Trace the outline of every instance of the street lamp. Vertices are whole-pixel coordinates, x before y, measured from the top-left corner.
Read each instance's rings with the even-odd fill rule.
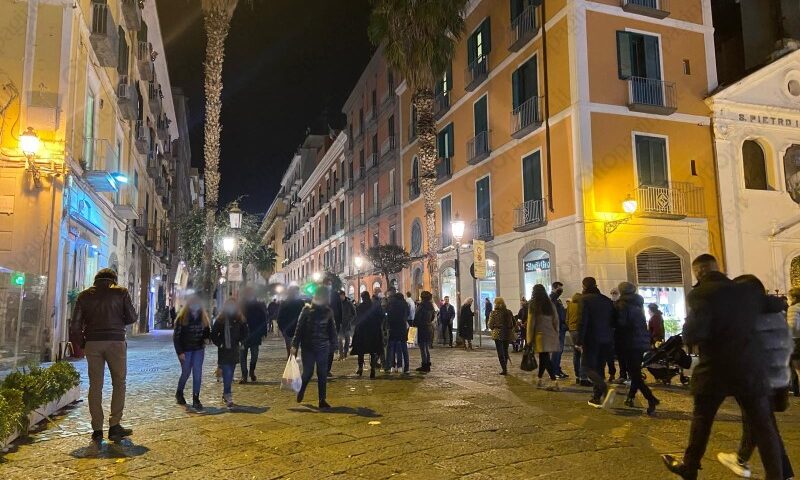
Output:
[[[315,282],[320,282],[322,279],[322,273],[318,271],[317,271],[312,274],[312,280]]]
[[[453,220],[451,222],[451,229],[452,237],[455,243],[456,257],[455,266],[456,288],[456,308],[460,308],[461,304],[461,300],[460,293],[461,295],[460,280],[460,247],[463,237],[465,229],[465,222],[459,218],[458,212]]]
[[[363,264],[364,260],[361,256],[356,256],[353,261],[356,268],[357,274],[357,278],[356,295],[358,298],[360,304],[360,292],[361,294],[360,285],[360,278],[361,268]]]
[[[604,233],[607,240],[607,236],[612,233],[623,224],[628,223],[632,218],[638,207],[637,200],[633,198],[628,194],[622,204],[623,211],[627,214],[623,218],[608,222],[604,222]]]
[[[229,215],[230,227],[235,230],[241,229],[242,216],[242,212],[238,205],[238,202],[234,201],[229,209]]]
[[[233,253],[235,245],[235,238],[231,237],[225,237],[222,242],[224,251],[229,255]]]
[[[31,158],[37,155],[41,147],[41,141],[35,131],[32,127],[28,127],[27,130],[20,135],[20,147],[24,155],[30,159]]]

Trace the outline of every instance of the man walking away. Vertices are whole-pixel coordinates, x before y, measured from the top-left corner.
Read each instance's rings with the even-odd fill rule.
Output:
[[[443,304],[439,311],[439,322],[442,335],[441,342],[444,346],[449,343],[449,347],[453,347],[452,328],[452,323],[455,316],[455,309],[449,302],[449,296],[445,296]]]
[[[566,309],[563,304],[561,298],[563,291],[563,284],[560,282],[553,282],[551,290],[550,299],[555,307],[559,322],[559,341],[560,347],[559,351],[553,353],[551,360],[558,379],[565,379],[570,377],[562,371],[561,360],[563,353],[565,342],[565,338],[568,327],[566,321]]]
[[[582,360],[585,373],[593,384],[593,395],[588,404],[598,409],[602,407],[603,400],[608,390],[603,374],[603,365],[612,353],[613,343],[613,325],[615,318],[615,311],[613,302],[599,291],[596,281],[593,277],[585,277],[582,282],[583,287],[581,317],[581,323],[577,343],[583,350]]]
[[[283,336],[285,343],[288,358],[290,354],[292,340],[294,336],[299,316],[305,304],[303,300],[299,298],[299,287],[295,286],[289,286],[286,299],[281,304],[277,314],[277,321],[278,327]]]
[[[492,303],[488,297],[485,297],[484,308],[484,314],[485,328],[489,329],[488,328],[488,321],[491,313],[493,309]]]
[[[342,318],[341,325],[338,330],[339,354],[339,360],[344,360],[349,352],[351,339],[353,332],[355,316],[355,308],[352,301],[348,298],[347,298],[344,290],[340,290],[339,294],[341,305]]]
[[[683,332],[685,344],[699,348],[700,361],[693,371],[690,387],[694,398],[694,408],[688,446],[682,461],[671,455],[663,455],[662,458],[668,470],[684,479],[696,480],[718,408],[727,396],[734,396],[753,429],[753,437],[760,453],[767,480],[782,480],[780,439],[772,419],[768,378],[766,374],[764,349],[755,339],[755,325],[759,312],[759,299],[751,287],[735,283],[719,271],[716,259],[711,254],[702,254],[692,262],[692,269],[698,283],[687,297],[688,313]]]
[[[274,297],[270,302],[267,307],[267,322],[268,320],[267,329],[267,333],[272,333],[274,328],[274,323],[273,323],[276,319],[279,308],[279,304]]]
[[[136,314],[127,289],[117,285],[117,274],[113,269],[105,268],[96,273],[93,286],[81,292],[76,301],[72,317],[81,333],[81,339],[88,365],[89,386],[88,401],[93,431],[92,440],[102,441],[104,417],[102,405],[102,391],[106,364],[108,364],[112,382],[111,411],[109,421],[108,438],[115,441],[131,435],[133,431],[120,425],[125,403],[127,362],[126,326],[136,322]]]
[[[248,336],[244,343],[240,353],[241,378],[240,383],[245,385],[248,381],[248,367],[247,363],[248,351],[250,355],[249,372],[249,377],[252,382],[256,382],[255,368],[258,360],[260,346],[262,342],[262,338],[266,335],[268,318],[267,309],[265,304],[257,300],[253,287],[246,287],[244,294],[244,302],[242,306],[242,310],[248,325]]]
[[[573,344],[573,366],[576,379],[576,384],[583,386],[592,386],[585,374],[582,367],[582,349],[577,343],[581,323],[582,307],[582,293],[575,293],[571,299],[567,307],[567,324]]]

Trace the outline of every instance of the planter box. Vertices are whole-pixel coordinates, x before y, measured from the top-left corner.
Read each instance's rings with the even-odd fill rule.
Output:
[[[64,408],[66,406],[79,400],[81,396],[80,386],[77,386],[67,392],[59,399],[38,408],[29,414],[29,430],[33,429],[34,427],[46,418],[46,416],[50,416]],[[16,439],[20,436],[18,431],[0,442],[0,448],[5,449]]]

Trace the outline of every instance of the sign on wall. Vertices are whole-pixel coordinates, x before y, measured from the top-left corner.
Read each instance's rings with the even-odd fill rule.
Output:
[[[474,276],[479,279],[486,278],[486,265],[485,246],[485,242],[481,240],[473,240],[474,269]]]
[[[550,258],[543,258],[545,259],[533,260],[524,262],[524,272],[534,272],[546,270],[550,269]]]
[[[242,264],[241,262],[229,262],[227,270],[227,280],[231,282],[239,282],[243,281],[243,277]]]

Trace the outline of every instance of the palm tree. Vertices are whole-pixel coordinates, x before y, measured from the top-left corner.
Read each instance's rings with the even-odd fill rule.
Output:
[[[412,102],[416,109],[419,150],[419,179],[421,193],[424,199],[427,245],[428,271],[432,293],[438,297],[439,286],[437,253],[438,249],[438,239],[436,235],[436,165],[438,157],[436,141],[436,124],[434,116],[434,85],[445,73],[452,60],[456,45],[464,30],[464,16],[467,0],[375,0],[369,27],[369,37],[375,45],[384,44],[384,53],[387,63],[404,78],[412,92]]]

